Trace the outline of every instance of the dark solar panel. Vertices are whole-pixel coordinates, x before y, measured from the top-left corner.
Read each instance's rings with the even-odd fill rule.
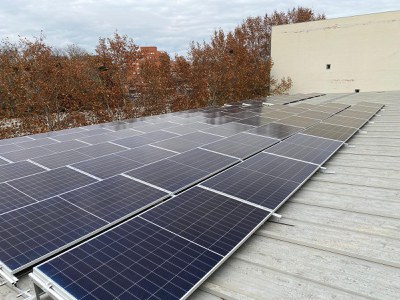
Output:
[[[309,128],[302,132],[302,133],[315,136],[337,140],[342,141],[346,141],[355,134],[358,130],[357,128],[335,125],[329,124],[321,123]]]
[[[11,152],[21,150],[25,148],[22,148],[22,147],[15,144],[9,144],[7,145],[0,145],[0,154],[3,153]]]
[[[270,123],[270,124],[254,128],[247,132],[252,133],[260,135],[278,139],[284,139],[304,129],[300,127],[291,126],[277,123]]]
[[[286,140],[269,148],[265,152],[279,155],[297,159],[321,165],[335,153],[343,144],[342,142],[324,139],[318,138],[322,140],[327,141],[331,147],[320,147],[314,148],[310,146],[294,144]],[[308,136],[302,135],[305,137],[304,140],[308,140]],[[326,150],[323,148],[328,148]]]
[[[218,171],[227,167],[239,161],[239,160],[224,155],[211,152],[206,150],[200,149],[194,149],[175,156],[169,158],[169,160],[174,161],[178,163],[186,165],[202,170],[212,173]]]
[[[78,152],[73,150],[69,150],[71,151],[67,151],[53,154],[50,155],[32,159],[32,161],[33,161],[39,164],[48,168],[52,169],[64,166],[82,161],[87,160],[92,158],[93,157]]]
[[[110,143],[105,142],[107,143],[103,143],[95,145],[85,147],[77,149],[75,150],[86,155],[93,157],[97,157],[115,153],[126,150],[126,148]]]
[[[4,165],[9,163],[9,162],[1,158],[0,159],[0,166]]]
[[[105,222],[89,213],[57,197],[33,204],[10,212],[2,215],[0,219],[0,260],[8,267],[15,272],[31,264],[36,260],[51,254],[55,251],[89,234],[105,225]]]
[[[142,135],[143,137],[152,141],[153,142],[163,141],[164,140],[179,136],[178,134],[175,134],[171,132],[161,131],[163,130],[160,130],[156,131]]]
[[[325,120],[324,119],[324,123],[329,123],[329,124],[345,126],[350,127],[360,128],[368,121],[364,119],[353,118],[337,115],[335,115],[331,117]]]
[[[200,142],[202,145],[217,141],[222,139],[224,137],[217,136],[212,134],[200,132],[193,132],[195,133],[185,134],[187,135],[182,135],[182,138],[189,141]]]
[[[209,133],[227,137],[230,136],[234,135],[240,132],[246,131],[251,129],[255,127],[250,125],[234,122],[230,122],[232,123],[222,124],[224,125],[215,126],[209,129],[205,130],[203,130],[203,132],[207,132]]]
[[[0,145],[5,145],[19,143],[19,142],[32,141],[33,139],[33,138],[26,136],[21,136],[23,137],[18,137],[6,139],[0,139]]]
[[[62,135],[54,136],[53,138],[61,142],[66,141],[68,141],[76,139],[84,138],[87,136],[82,132],[75,132],[77,133],[73,133]]]
[[[153,140],[147,138],[142,135],[138,136],[135,136],[121,139],[115,140],[114,139],[113,143],[126,147],[130,148],[134,148],[149,144],[153,142]]]
[[[128,150],[117,153],[116,155],[124,157],[135,161],[144,164],[149,164],[171,156],[176,155],[176,153],[171,151],[162,149],[148,145],[143,146]]]
[[[256,153],[259,152],[276,143],[280,141],[279,140],[257,135],[244,133],[240,133],[238,134],[216,142],[203,146],[202,148],[243,159]]]
[[[294,116],[290,116],[292,117],[285,118],[278,121],[276,121],[282,124],[294,126],[301,127],[305,128],[310,126],[321,121],[318,119],[314,119],[306,117]]]
[[[243,111],[235,113],[230,113],[230,116],[240,119],[243,119],[252,117],[257,115],[257,113],[249,111]]]
[[[319,137],[307,135],[300,133],[298,133],[284,141],[286,142],[309,147],[323,150],[333,152],[337,151],[338,147],[340,147],[344,143],[339,141],[327,139]]]
[[[175,127],[171,127],[167,129],[165,129],[166,131],[181,135],[188,134],[193,132],[197,132],[199,130],[211,128],[209,127],[213,125],[211,125],[199,123],[192,123],[194,124],[190,124],[180,125]]]
[[[239,121],[237,122],[244,124],[255,126],[259,126],[266,125],[273,122],[277,120],[277,119],[270,118],[266,117],[255,116],[255,117],[246,118]]]
[[[177,123],[168,122],[164,122],[164,121],[159,123],[143,126],[142,125],[139,129],[138,127],[137,130],[147,133],[153,132],[156,131],[163,129],[168,129],[166,128],[177,126]]]
[[[121,130],[113,132],[111,131],[105,134],[112,137],[112,140],[120,139],[124,138],[129,137],[140,135],[142,134],[141,132],[131,129],[124,129],[126,130]]]
[[[211,117],[204,120],[205,123],[215,125],[219,125],[231,122],[238,121],[239,119],[233,117],[227,116],[220,116],[222,117],[217,117],[213,118]]]
[[[69,141],[52,144],[50,145],[44,146],[42,147],[55,152],[61,152],[69,150],[73,150],[79,148],[88,146],[87,144],[76,140],[71,140],[73,141]]]
[[[321,119],[319,120],[325,119],[331,116],[333,114],[331,113],[322,112],[320,111],[310,110],[299,114],[297,116],[301,117],[305,117],[317,119]]]
[[[114,177],[89,185],[62,195],[62,198],[91,213],[111,223],[115,222],[134,213],[142,210],[150,205],[158,202],[165,198],[168,194],[152,187],[127,178],[119,175]]]
[[[91,129],[84,132],[81,132],[86,136],[93,136],[101,134],[112,133],[112,131],[108,129],[104,128],[93,128],[95,129]]]
[[[352,106],[351,109],[354,110],[367,112],[375,114],[376,113],[381,109],[376,107],[365,106],[357,104],[357,105]]]
[[[71,166],[75,168],[83,171],[96,177],[103,179],[137,168],[144,164],[113,154],[110,155],[104,156],[82,162],[73,165]]]
[[[41,200],[52,197],[57,195],[83,186],[94,182],[97,180],[66,167],[52,170],[22,178],[10,181],[9,184],[20,191],[37,200]]]
[[[198,283],[205,279],[207,274],[222,260],[221,256],[167,231],[140,218],[135,218],[127,222],[41,265],[37,269],[67,291],[73,297],[81,299],[178,299],[186,297]]]
[[[271,110],[273,111],[268,111],[264,113],[261,114],[262,117],[266,117],[276,119],[280,119],[289,117],[295,114],[291,113],[290,113],[282,111],[276,110]]]
[[[8,185],[3,183],[4,184],[0,184],[0,215],[2,214],[35,202],[37,201],[20,192]]]
[[[170,139],[154,143],[152,145],[163,148],[168,150],[175,151],[181,153],[195,148],[202,145],[204,143],[186,140],[184,138],[180,137],[175,137]]]
[[[361,111],[353,110],[350,108],[351,109],[347,109],[339,113],[338,114],[338,115],[343,116],[349,117],[358,118],[366,120],[368,120],[374,116],[374,113],[365,112]]]
[[[171,192],[175,192],[194,184],[200,180],[210,175],[209,172],[201,170],[166,159],[139,168],[126,173],[128,175],[162,188]]]
[[[45,169],[26,161],[22,161],[22,162],[13,163],[5,165],[0,166],[0,182],[4,182],[27,176],[45,171]]]
[[[28,148],[32,148],[42,146],[44,146],[57,143],[55,140],[47,138],[44,138],[40,139],[29,141],[18,143],[17,145],[22,147],[26,149]]]
[[[106,143],[104,142],[115,140],[115,139],[112,135],[106,134],[99,134],[101,135],[97,135],[85,137],[79,138],[79,141],[81,141],[85,143],[91,144],[93,145],[101,143]]]
[[[172,199],[142,214],[141,217],[173,232],[196,243],[225,256],[234,248],[251,232],[271,214],[269,212],[241,202],[198,187],[194,187]]]
[[[319,168],[319,166],[265,153],[260,153],[250,158],[242,163],[227,170],[205,181],[201,185],[245,200],[271,209],[275,209],[282,203],[309,177]]]
[[[304,112],[308,110],[307,108],[303,108],[295,106],[285,106],[280,109],[280,112],[285,112],[293,114],[298,114]]]
[[[55,152],[46,149],[42,147],[34,147],[36,148],[32,148],[20,150],[12,152],[6,153],[1,154],[1,156],[7,159],[15,162],[29,159],[42,156],[48,155],[53,153]]]

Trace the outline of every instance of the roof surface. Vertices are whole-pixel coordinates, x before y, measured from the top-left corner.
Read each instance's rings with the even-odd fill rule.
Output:
[[[319,173],[313,176],[278,212],[283,218],[278,222],[268,221],[193,294],[190,299],[320,299],[397,299],[400,294],[400,162],[400,92],[387,92],[383,93],[331,94],[305,101],[308,103],[336,102],[352,104],[363,101],[378,102],[387,105],[377,116],[348,142],[355,148],[342,148],[325,166],[335,174]],[[7,286],[0,286],[0,299],[15,299],[17,294]],[[20,281],[19,285],[22,290],[32,289],[29,279],[25,275]]]
[[[192,295],[191,299],[347,299],[399,299],[400,291],[400,128],[400,92],[386,92],[382,93],[363,93],[347,95],[331,94],[305,101],[309,103],[334,102],[353,104],[363,101],[377,102],[387,105],[378,115],[348,142],[355,148],[342,148],[325,166],[335,174],[317,173],[277,212],[283,216],[279,223],[268,221]]]

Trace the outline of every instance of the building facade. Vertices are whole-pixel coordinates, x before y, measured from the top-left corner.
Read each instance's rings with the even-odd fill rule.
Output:
[[[286,25],[274,26],[272,30],[272,48],[271,53],[274,64],[272,75],[276,78],[289,76],[294,81],[290,93],[300,93],[323,92],[328,93],[380,91],[398,90],[400,81],[400,11],[389,12],[372,14]]]

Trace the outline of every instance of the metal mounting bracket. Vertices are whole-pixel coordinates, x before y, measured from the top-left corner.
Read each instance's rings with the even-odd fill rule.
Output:
[[[272,220],[276,222],[280,222],[280,221],[282,217],[282,215],[275,213],[273,213],[271,217]]]
[[[335,174],[335,171],[333,170],[329,170],[325,167],[320,167],[319,171],[322,173],[327,174]]]
[[[343,145],[347,148],[356,148],[356,146],[355,145],[351,145],[347,143],[346,143]]]

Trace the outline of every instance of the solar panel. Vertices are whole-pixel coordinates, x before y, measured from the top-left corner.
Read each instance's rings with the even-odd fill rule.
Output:
[[[381,109],[376,107],[365,106],[357,104],[358,105],[354,105],[350,108],[353,110],[368,112],[376,114],[374,113],[376,113]]]
[[[268,111],[264,113],[261,114],[262,117],[266,117],[276,119],[280,119],[292,116],[293,115],[294,115],[293,113],[285,112],[284,111],[272,110],[273,111]]]
[[[149,144],[153,142],[154,141],[147,138],[142,135],[139,136],[135,136],[121,139],[114,140],[113,143],[129,148],[134,148]]]
[[[356,110],[354,110],[350,108],[351,109],[348,109],[339,113],[338,114],[338,115],[343,116],[349,117],[358,118],[366,120],[368,120],[374,116],[374,113],[365,112]]]
[[[78,152],[73,150],[68,150],[70,151],[61,152],[38,158],[35,158],[31,160],[39,164],[48,168],[52,169],[64,166],[82,161],[87,160],[92,158],[93,157]]]
[[[145,209],[145,208],[166,198],[169,194],[149,186],[127,178],[123,176],[119,175],[114,177],[89,185],[62,195],[61,198],[67,200],[71,203],[97,216],[110,223],[112,223]]]
[[[58,197],[54,197],[45,201],[38,202],[2,215],[0,219],[0,261],[6,265],[14,273],[25,268],[44,256],[48,256],[58,249],[65,247],[69,244],[84,237],[90,233],[98,229],[107,223],[89,213],[82,210]]]
[[[98,157],[115,153],[126,150],[126,148],[122,147],[121,146],[105,142],[107,143],[103,143],[85,147],[77,149],[75,150],[83,154],[93,157]]]
[[[298,114],[304,112],[308,110],[307,108],[303,108],[295,106],[283,106],[280,110],[280,112],[285,112],[293,114]]]
[[[101,135],[97,135],[85,137],[79,138],[79,141],[81,141],[87,144],[91,144],[93,145],[101,143],[105,143],[105,142],[114,140],[116,139],[112,136],[107,134],[99,134]]]
[[[234,135],[240,132],[248,130],[254,128],[254,126],[239,123],[235,122],[230,122],[232,123],[222,124],[224,125],[215,126],[209,129],[205,130],[202,131],[226,137]]]
[[[112,140],[114,140],[128,137],[140,135],[142,134],[141,132],[131,129],[124,129],[126,130],[112,131],[107,131],[109,132],[105,134],[112,137]]]
[[[210,128],[211,125],[199,123],[193,123],[191,124],[187,124],[174,127],[167,128],[166,131],[182,135],[194,132],[196,132],[199,130],[207,129]]]
[[[84,138],[87,136],[82,132],[75,132],[77,133],[72,133],[63,135],[59,135],[54,137],[53,138],[61,142],[66,141],[68,141],[76,139]]]
[[[317,119],[321,119],[319,120],[325,119],[331,116],[332,114],[333,113],[329,113],[318,111],[310,110],[302,113],[298,114],[299,117],[305,117]]]
[[[316,106],[313,110],[325,112],[329,113],[334,114],[343,110],[343,108],[339,108],[335,107],[322,105],[317,105],[319,106]]]
[[[238,121],[239,119],[233,117],[227,116],[221,116],[223,117],[207,118],[204,121],[204,123],[215,125],[220,125],[231,122]]]
[[[295,116],[290,116],[292,117],[285,118],[278,121],[276,121],[282,124],[294,126],[301,127],[305,128],[310,126],[319,122],[321,120],[309,118],[305,117]]]
[[[26,161],[22,161],[22,162],[13,163],[0,166],[0,182],[4,182],[27,176],[45,171],[45,169],[36,165]]]
[[[334,125],[330,124],[320,123],[303,131],[303,133],[310,135],[337,140],[342,141],[346,141],[355,134],[358,130],[357,128]]]
[[[13,144],[26,141],[32,141],[33,139],[27,136],[21,136],[23,137],[18,137],[5,139],[1,139],[0,141],[0,145],[4,145]]]
[[[42,147],[55,152],[61,152],[69,150],[73,150],[79,148],[87,146],[88,145],[84,143],[76,140],[71,140],[73,141],[69,141],[52,144],[50,145],[44,146]]]
[[[342,144],[343,146],[343,142],[338,141],[314,136],[307,135],[302,133],[298,133],[287,139],[284,141],[286,142],[298,145],[306,146],[309,147],[319,149],[326,151],[335,152]]]
[[[330,147],[318,147],[314,148],[310,146],[294,144],[286,140],[267,149],[265,152],[275,154],[292,158],[321,165],[335,153],[343,144],[342,142],[314,137],[313,138],[325,141],[331,145],[331,149],[328,150],[324,149]],[[309,140],[308,136],[302,135],[304,138],[304,140]]]
[[[268,208],[273,210],[278,207],[310,177],[313,173],[319,169],[319,166],[287,158],[265,153],[260,153],[250,158],[242,163],[227,170],[205,181],[201,185],[245,200]]]
[[[145,145],[143,146],[128,150],[117,153],[116,155],[124,157],[143,164],[149,164],[165,158],[172,157],[170,156],[176,155],[176,153],[171,151],[150,146],[151,145]]]
[[[9,160],[16,162],[29,159],[51,154],[55,152],[53,152],[42,147],[34,147],[36,148],[32,148],[15,151],[1,154],[1,156]]]
[[[240,123],[255,126],[260,126],[268,124],[273,122],[277,120],[276,119],[265,117],[264,117],[257,116],[248,118],[238,121],[238,123]]]
[[[140,163],[114,154],[111,154],[82,162],[78,163],[72,165],[72,167],[83,171],[98,178],[104,179],[139,167],[144,165]]]
[[[93,136],[97,135],[104,134],[112,132],[112,131],[103,127],[101,128],[96,128],[88,130],[84,132],[81,132],[86,136]]]
[[[137,130],[147,133],[148,133],[171,127],[177,126],[177,124],[176,123],[168,122],[160,122],[160,123],[143,126],[142,125],[139,129],[138,127]]]
[[[381,109],[384,105],[380,104],[381,103],[365,102],[360,102],[356,104],[359,105],[373,107]]]
[[[296,133],[303,129],[304,128],[293,126],[276,123],[270,123],[270,124],[258,127],[255,128],[248,131],[250,133],[269,137],[277,139],[284,139],[295,133]]]
[[[18,191],[12,187],[6,184],[2,183],[1,185],[0,183],[0,215],[10,211],[24,206],[33,203],[37,201],[33,199],[22,193]]]
[[[235,163],[239,162],[239,160],[234,158],[229,157],[224,155],[211,152],[206,150],[200,149],[194,149],[175,156],[169,158],[169,160],[182,164],[189,166],[212,173],[224,169],[229,166]]]
[[[9,163],[9,162],[1,158],[0,159],[0,166],[4,165]]]
[[[170,139],[155,143],[151,144],[157,147],[160,147],[169,150],[181,153],[195,148],[202,145],[204,143],[186,140],[184,138],[180,137],[175,137]]]
[[[158,131],[156,131],[142,135],[143,137],[152,141],[152,142],[156,142],[161,141],[175,137],[179,136],[178,135],[171,132],[168,132],[160,130]]]
[[[244,133],[240,133],[238,134],[207,145],[202,146],[202,148],[243,159],[263,150],[272,145],[280,141],[279,140],[257,135]]]
[[[298,107],[312,110],[316,105],[307,103],[300,103],[298,104],[297,104],[293,107]]]
[[[20,191],[37,200],[43,200],[57,195],[83,186],[95,182],[96,180],[90,177],[75,171],[66,167],[61,167],[63,168],[56,169],[14,180],[9,182],[9,184]]]
[[[80,299],[177,299],[184,298],[190,294],[198,284],[202,282],[213,268],[223,260],[221,256],[140,218],[135,218],[107,232],[35,268],[33,273],[51,280],[73,297]]]
[[[324,104],[325,107],[332,107],[341,109],[345,109],[349,107],[350,107],[350,105],[341,103],[332,102]]]
[[[324,119],[324,123],[329,123],[329,124],[345,126],[349,127],[360,128],[368,121],[364,119],[362,119],[347,117],[339,115],[335,115],[331,117],[325,120]]]
[[[194,184],[204,178],[210,175],[207,171],[201,170],[166,159],[144,166],[126,173],[127,175],[159,187],[171,192],[175,192]]]
[[[44,138],[40,139],[34,140],[22,142],[17,144],[19,146],[26,149],[31,148],[48,145],[56,143],[58,143],[52,139],[47,138]]]
[[[194,187],[166,202],[142,214],[141,217],[170,231],[224,256],[233,250],[240,242],[269,216],[270,212],[255,207],[219,194],[198,187]]]
[[[257,113],[249,111],[243,111],[235,113],[230,113],[229,115],[236,118],[240,119],[249,118],[257,115]]]
[[[22,147],[15,144],[7,144],[9,145],[4,145],[0,146],[0,154],[3,153],[4,153],[20,150],[25,149],[23,148]]]
[[[201,132],[195,132],[193,133],[182,135],[182,138],[189,141],[200,142],[202,145],[217,141],[222,139],[223,137],[212,134]]]

